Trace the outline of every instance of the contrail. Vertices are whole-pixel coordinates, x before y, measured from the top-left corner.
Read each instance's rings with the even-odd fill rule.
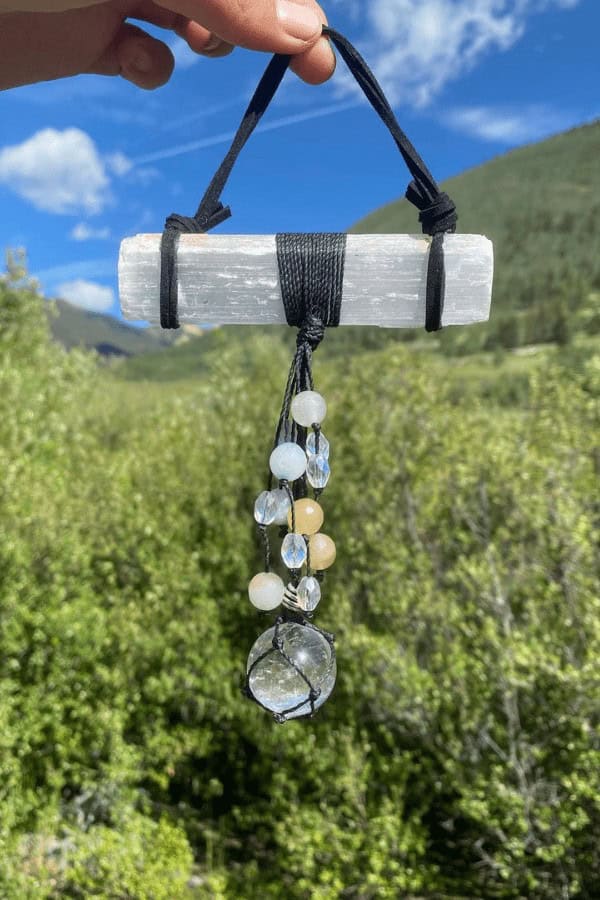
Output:
[[[133,165],[143,165],[161,160],[170,158],[210,147],[223,143],[229,143],[234,137],[236,132],[226,132],[203,139],[179,145],[132,159]],[[257,128],[257,132],[267,132],[302,122],[338,113],[362,105],[362,100],[352,100],[326,106],[319,109],[280,118],[264,124]]]

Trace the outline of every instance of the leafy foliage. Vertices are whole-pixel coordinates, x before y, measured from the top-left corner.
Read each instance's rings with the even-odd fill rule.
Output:
[[[78,350],[67,354],[50,341],[42,301],[14,261],[0,286],[0,464],[2,468],[0,570],[0,894],[11,900],[58,897],[151,900],[186,898],[473,898],[593,899],[600,881],[600,766],[598,704],[599,601],[598,590],[599,356],[591,343],[575,362],[575,350],[452,361],[402,345],[316,362],[317,381],[331,405],[327,426],[335,472],[326,499],[327,530],[338,543],[339,559],[326,584],[318,622],[338,634],[339,680],[334,695],[315,720],[277,726],[239,693],[247,651],[272,617],[258,618],[247,602],[245,585],[261,563],[250,511],[262,478],[288,354],[281,340],[252,332],[241,344],[221,334],[196,379],[176,382],[131,384]]]

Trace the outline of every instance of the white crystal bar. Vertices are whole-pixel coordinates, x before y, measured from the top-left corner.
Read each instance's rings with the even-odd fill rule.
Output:
[[[178,291],[179,319],[182,324],[282,324],[286,321],[280,293],[275,240],[275,235],[184,235],[180,236],[178,254]],[[348,235],[347,241],[341,324],[407,328],[423,326],[425,321],[425,292],[429,239],[419,235]],[[449,325],[482,322],[489,318],[493,273],[493,244],[483,235],[445,235],[446,292],[442,324]],[[119,287],[122,312],[126,319],[159,323],[160,234],[144,234],[122,240],[119,261]]]

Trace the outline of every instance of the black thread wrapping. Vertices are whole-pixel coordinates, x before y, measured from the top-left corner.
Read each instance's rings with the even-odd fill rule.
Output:
[[[342,233],[292,234],[276,235],[276,246],[281,294],[288,325],[299,328],[296,340],[296,350],[291,364],[274,440],[275,448],[283,436],[305,448],[306,443],[306,430],[290,420],[291,401],[296,393],[313,389],[312,366],[312,355],[322,341],[327,327],[337,327],[340,321],[347,235]],[[304,476],[294,484],[295,499],[306,495],[306,480]]]
[[[418,208],[423,232],[432,237],[428,261],[426,295],[426,331],[437,331],[441,326],[445,285],[443,233],[454,232],[457,219],[456,209],[451,199],[441,191],[427,167],[399,125],[381,87],[365,61],[349,41],[334,29],[324,26],[323,32],[337,48],[366,97],[390,132],[413,178],[406,192],[406,198]],[[277,54],[271,60],[252,98],[228,152],[209,185],[194,217],[189,217],[173,214],[167,218],[161,244],[160,311],[161,328],[179,328],[178,313],[176,252],[180,232],[205,233],[229,217],[232,211],[221,203],[220,197],[238,156],[262,117],[279,86],[291,61],[291,56]],[[311,323],[307,322],[307,343],[316,336]]]

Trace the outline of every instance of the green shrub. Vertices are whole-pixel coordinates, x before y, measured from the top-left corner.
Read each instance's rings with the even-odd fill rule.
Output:
[[[318,623],[338,633],[339,679],[334,695],[315,720],[277,726],[239,691],[248,649],[271,617],[257,617],[246,599],[246,583],[262,562],[251,519],[252,500],[261,488],[287,360],[284,344],[257,333],[240,342],[223,336],[204,373],[192,382],[125,383],[80,352],[66,354],[49,341],[42,299],[14,274],[0,285],[0,464],[2,471],[0,573],[0,894],[12,900],[61,896],[120,898],[356,898],[594,898],[600,881],[597,669],[600,632],[598,586],[598,355],[569,371],[557,356],[493,357],[482,392],[476,382],[486,363],[458,358],[452,362],[396,344],[352,358],[316,358],[316,380],[331,405],[325,430],[332,443],[333,478],[325,496],[326,530],[338,542],[338,563],[325,582]],[[519,406],[492,374],[497,363],[500,378],[517,376]]]

